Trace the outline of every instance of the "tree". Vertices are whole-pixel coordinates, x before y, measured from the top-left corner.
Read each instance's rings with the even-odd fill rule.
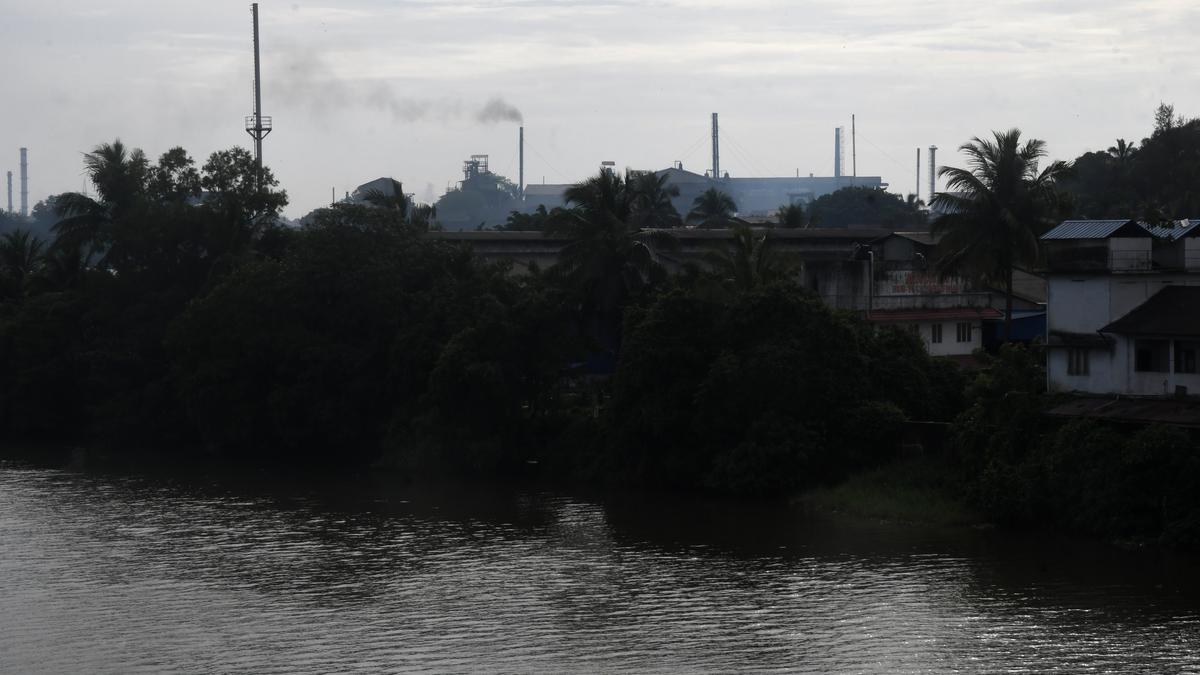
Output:
[[[732,221],[737,209],[736,203],[730,196],[714,187],[703,192],[694,200],[692,208],[687,215],[686,219],[688,223],[704,228],[716,228],[727,227]]]
[[[369,204],[376,207],[400,212],[407,216],[411,204],[404,193],[402,183],[394,179],[389,179],[388,189],[384,190],[373,188],[366,190],[363,194],[363,199]]]
[[[1018,128],[1005,132],[994,132],[991,140],[973,139],[959,148],[968,156],[968,169],[946,166],[939,168],[939,176],[946,179],[947,191],[934,194],[932,206],[944,213],[933,223],[933,233],[942,236],[938,268],[944,274],[962,274],[991,283],[1003,282],[1006,294],[1005,341],[1011,336],[1013,270],[1016,266],[1033,264],[1038,257],[1037,236],[1049,227],[1063,208],[1055,183],[1070,172],[1070,165],[1056,160],[1039,171],[1038,160],[1046,155],[1044,141],[1031,139],[1022,144]]]
[[[880,188],[862,187],[847,187],[819,197],[810,204],[808,211],[809,219],[819,227],[834,228],[857,227],[876,227],[894,230],[923,229],[926,225],[926,216],[915,199],[909,200]]]
[[[715,273],[722,281],[730,284],[738,291],[750,291],[760,286],[786,277],[790,266],[769,246],[769,233],[764,231],[756,235],[748,226],[740,225],[735,227],[732,245],[709,252],[704,257]]]
[[[184,203],[198,198],[201,194],[201,175],[195,167],[195,162],[182,147],[176,147],[169,150],[160,157],[157,165],[149,171],[148,191],[151,198],[160,203]]]
[[[665,273],[658,259],[658,249],[672,249],[676,243],[672,235],[659,231],[647,232],[633,224],[634,204],[633,194],[623,177],[611,171],[602,171],[597,175],[566,189],[565,198],[570,207],[560,218],[547,221],[547,232],[566,236],[570,241],[560,252],[556,270],[584,295],[584,312],[594,323],[592,328],[608,346],[616,346],[621,312],[630,298],[651,283],[663,278]]]
[[[97,199],[78,193],[65,193],[58,196],[53,205],[61,218],[52,228],[56,236],[56,242],[68,248],[86,247],[89,255],[104,251],[111,243],[110,227],[113,220],[131,212],[145,197],[149,167],[144,154],[140,149],[129,150],[119,138],[110,143],[103,143],[84,156],[85,171],[97,192]]]
[[[20,297],[23,293],[28,280],[39,268],[45,243],[28,230],[18,229],[0,236],[0,298],[9,295]]]
[[[806,212],[802,204],[796,203],[780,206],[776,213],[776,221],[779,226],[783,228],[794,229],[806,229],[813,226],[813,221]]]
[[[629,172],[626,178],[627,186],[631,193],[631,217],[633,225],[639,228],[662,229],[682,226],[682,221],[671,200],[679,195],[679,188],[675,185],[667,185],[667,173],[658,174],[646,172]]]

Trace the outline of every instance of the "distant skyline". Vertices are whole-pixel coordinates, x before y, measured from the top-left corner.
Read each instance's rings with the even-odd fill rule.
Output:
[[[526,181],[576,182],[610,159],[620,167],[662,169],[677,160],[698,173],[710,165],[709,113],[721,113],[721,168],[736,176],[833,175],[833,129],[857,115],[857,173],[880,176],[900,195],[915,190],[915,149],[937,144],[939,164],[962,164],[956,148],[971,137],[1015,126],[1047,143],[1051,158],[1063,159],[1149,135],[1158,102],[1173,103],[1182,116],[1200,116],[1193,48],[1200,7],[1191,2],[1015,1],[997,3],[647,0],[350,1],[329,5],[268,0],[260,3],[264,114],[273,116],[275,129],[264,143],[264,158],[290,196],[287,215],[295,218],[370,179],[393,175],[422,201],[438,197],[461,176],[460,165],[471,154],[490,154],[492,170],[517,180],[517,110],[526,126]],[[107,4],[46,0],[36,3],[0,0],[0,55],[6,65],[5,102],[0,108],[0,171],[18,171],[18,147],[30,150],[30,203],[84,186],[81,154],[116,137],[156,158],[172,146],[183,145],[200,164],[214,150],[251,144],[242,121],[253,110],[250,2],[117,0]]]

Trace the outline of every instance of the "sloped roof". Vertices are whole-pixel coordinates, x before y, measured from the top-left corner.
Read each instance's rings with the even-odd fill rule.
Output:
[[[1154,295],[1122,317],[1102,328],[1100,332],[1129,335],[1193,336],[1200,339],[1200,286],[1166,286]]]
[[[1171,227],[1143,225],[1150,233],[1157,237],[1171,240],[1173,241],[1187,237],[1200,235],[1200,221],[1182,220],[1184,221],[1178,221],[1178,225]]]
[[[1200,427],[1200,402],[1192,399],[1129,398],[1078,397],[1059,405],[1046,412],[1048,416],[1063,417],[1080,417],[1139,423],[1161,423],[1187,427]]]
[[[1151,236],[1148,230],[1133,220],[1066,220],[1040,237],[1041,240],[1105,239],[1116,236]]]

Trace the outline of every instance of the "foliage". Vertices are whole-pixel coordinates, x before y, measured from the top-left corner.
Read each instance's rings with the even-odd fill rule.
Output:
[[[895,230],[914,230],[923,229],[927,226],[926,219],[917,202],[908,200],[880,188],[858,187],[847,187],[819,197],[811,203],[808,210],[809,226],[836,228],[857,227],[874,227]]]
[[[793,203],[784,206],[780,206],[776,213],[776,221],[779,227],[790,229],[805,229],[813,226],[815,221],[806,213],[803,205],[798,203]]]
[[[876,463],[891,453],[906,402],[884,398],[889,389],[871,370],[865,356],[877,334],[829,308],[791,283],[777,282],[741,292],[726,301],[706,292],[702,284],[678,286],[656,297],[649,306],[630,314],[606,423],[610,436],[609,472],[627,480],[747,494],[770,494],[837,478],[852,469]],[[922,351],[913,351],[898,358],[915,358],[914,369],[928,368],[931,359]]]
[[[796,267],[789,258],[775,251],[770,245],[770,231],[762,231],[757,234],[747,226],[739,225],[734,228],[732,246],[721,246],[705,254],[704,258],[715,275],[724,283],[739,291],[748,291],[765,284],[788,278]]]
[[[1058,160],[1039,170],[1038,160],[1046,155],[1044,142],[1032,138],[1022,144],[1018,128],[1004,132],[994,132],[991,140],[974,138],[959,149],[968,156],[968,169],[942,166],[937,173],[947,181],[947,191],[935,194],[930,205],[942,213],[933,223],[932,231],[941,237],[937,267],[943,275],[957,275],[1003,285],[1006,291],[1005,340],[1011,333],[1013,270],[1018,266],[1031,266],[1038,258],[1037,236],[1048,229],[1063,212],[1063,201],[1055,186],[1070,170],[1070,166]]]
[[[1061,183],[1071,197],[1073,216],[1081,218],[1133,218],[1156,223],[1195,217],[1200,213],[1200,194],[1195,187],[1200,181],[1200,121],[1176,115],[1172,105],[1162,103],[1155,111],[1153,132],[1139,144],[1119,139],[1104,152],[1086,152],[1075,160],[1075,174]]]
[[[1050,402],[1043,398],[1044,372],[1036,354],[1022,347],[1005,345],[968,389],[972,404],[955,422],[951,440],[969,499],[987,516],[1001,523],[1022,525],[1037,524],[1119,538],[1154,539],[1178,548],[1200,548],[1200,501],[1193,489],[1200,477],[1200,462],[1194,454],[1194,440],[1182,429],[1152,426],[1136,430],[1122,429],[1088,418],[1057,425],[1043,414]]]
[[[703,192],[695,198],[692,208],[686,216],[686,223],[703,228],[721,228],[728,227],[732,222],[737,210],[736,202],[729,195],[714,187]]]
[[[570,208],[556,217],[547,220],[547,232],[567,237],[570,241],[561,251],[553,271],[580,294],[585,330],[605,348],[614,349],[619,345],[621,315],[627,305],[649,287],[665,279],[665,271],[658,259],[659,251],[673,249],[676,245],[675,238],[666,232],[641,229],[637,224],[643,220],[637,216],[643,210],[641,195],[635,188],[645,184],[636,180],[633,184],[613,171],[602,171],[597,175],[567,189],[565,196]]]

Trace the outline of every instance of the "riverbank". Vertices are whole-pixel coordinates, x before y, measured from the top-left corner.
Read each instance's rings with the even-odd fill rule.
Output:
[[[955,494],[955,480],[943,464],[928,456],[901,459],[870,470],[854,474],[839,484],[804,491],[794,499],[806,509],[824,513],[884,521],[953,526],[982,526],[987,524],[987,519]]]

